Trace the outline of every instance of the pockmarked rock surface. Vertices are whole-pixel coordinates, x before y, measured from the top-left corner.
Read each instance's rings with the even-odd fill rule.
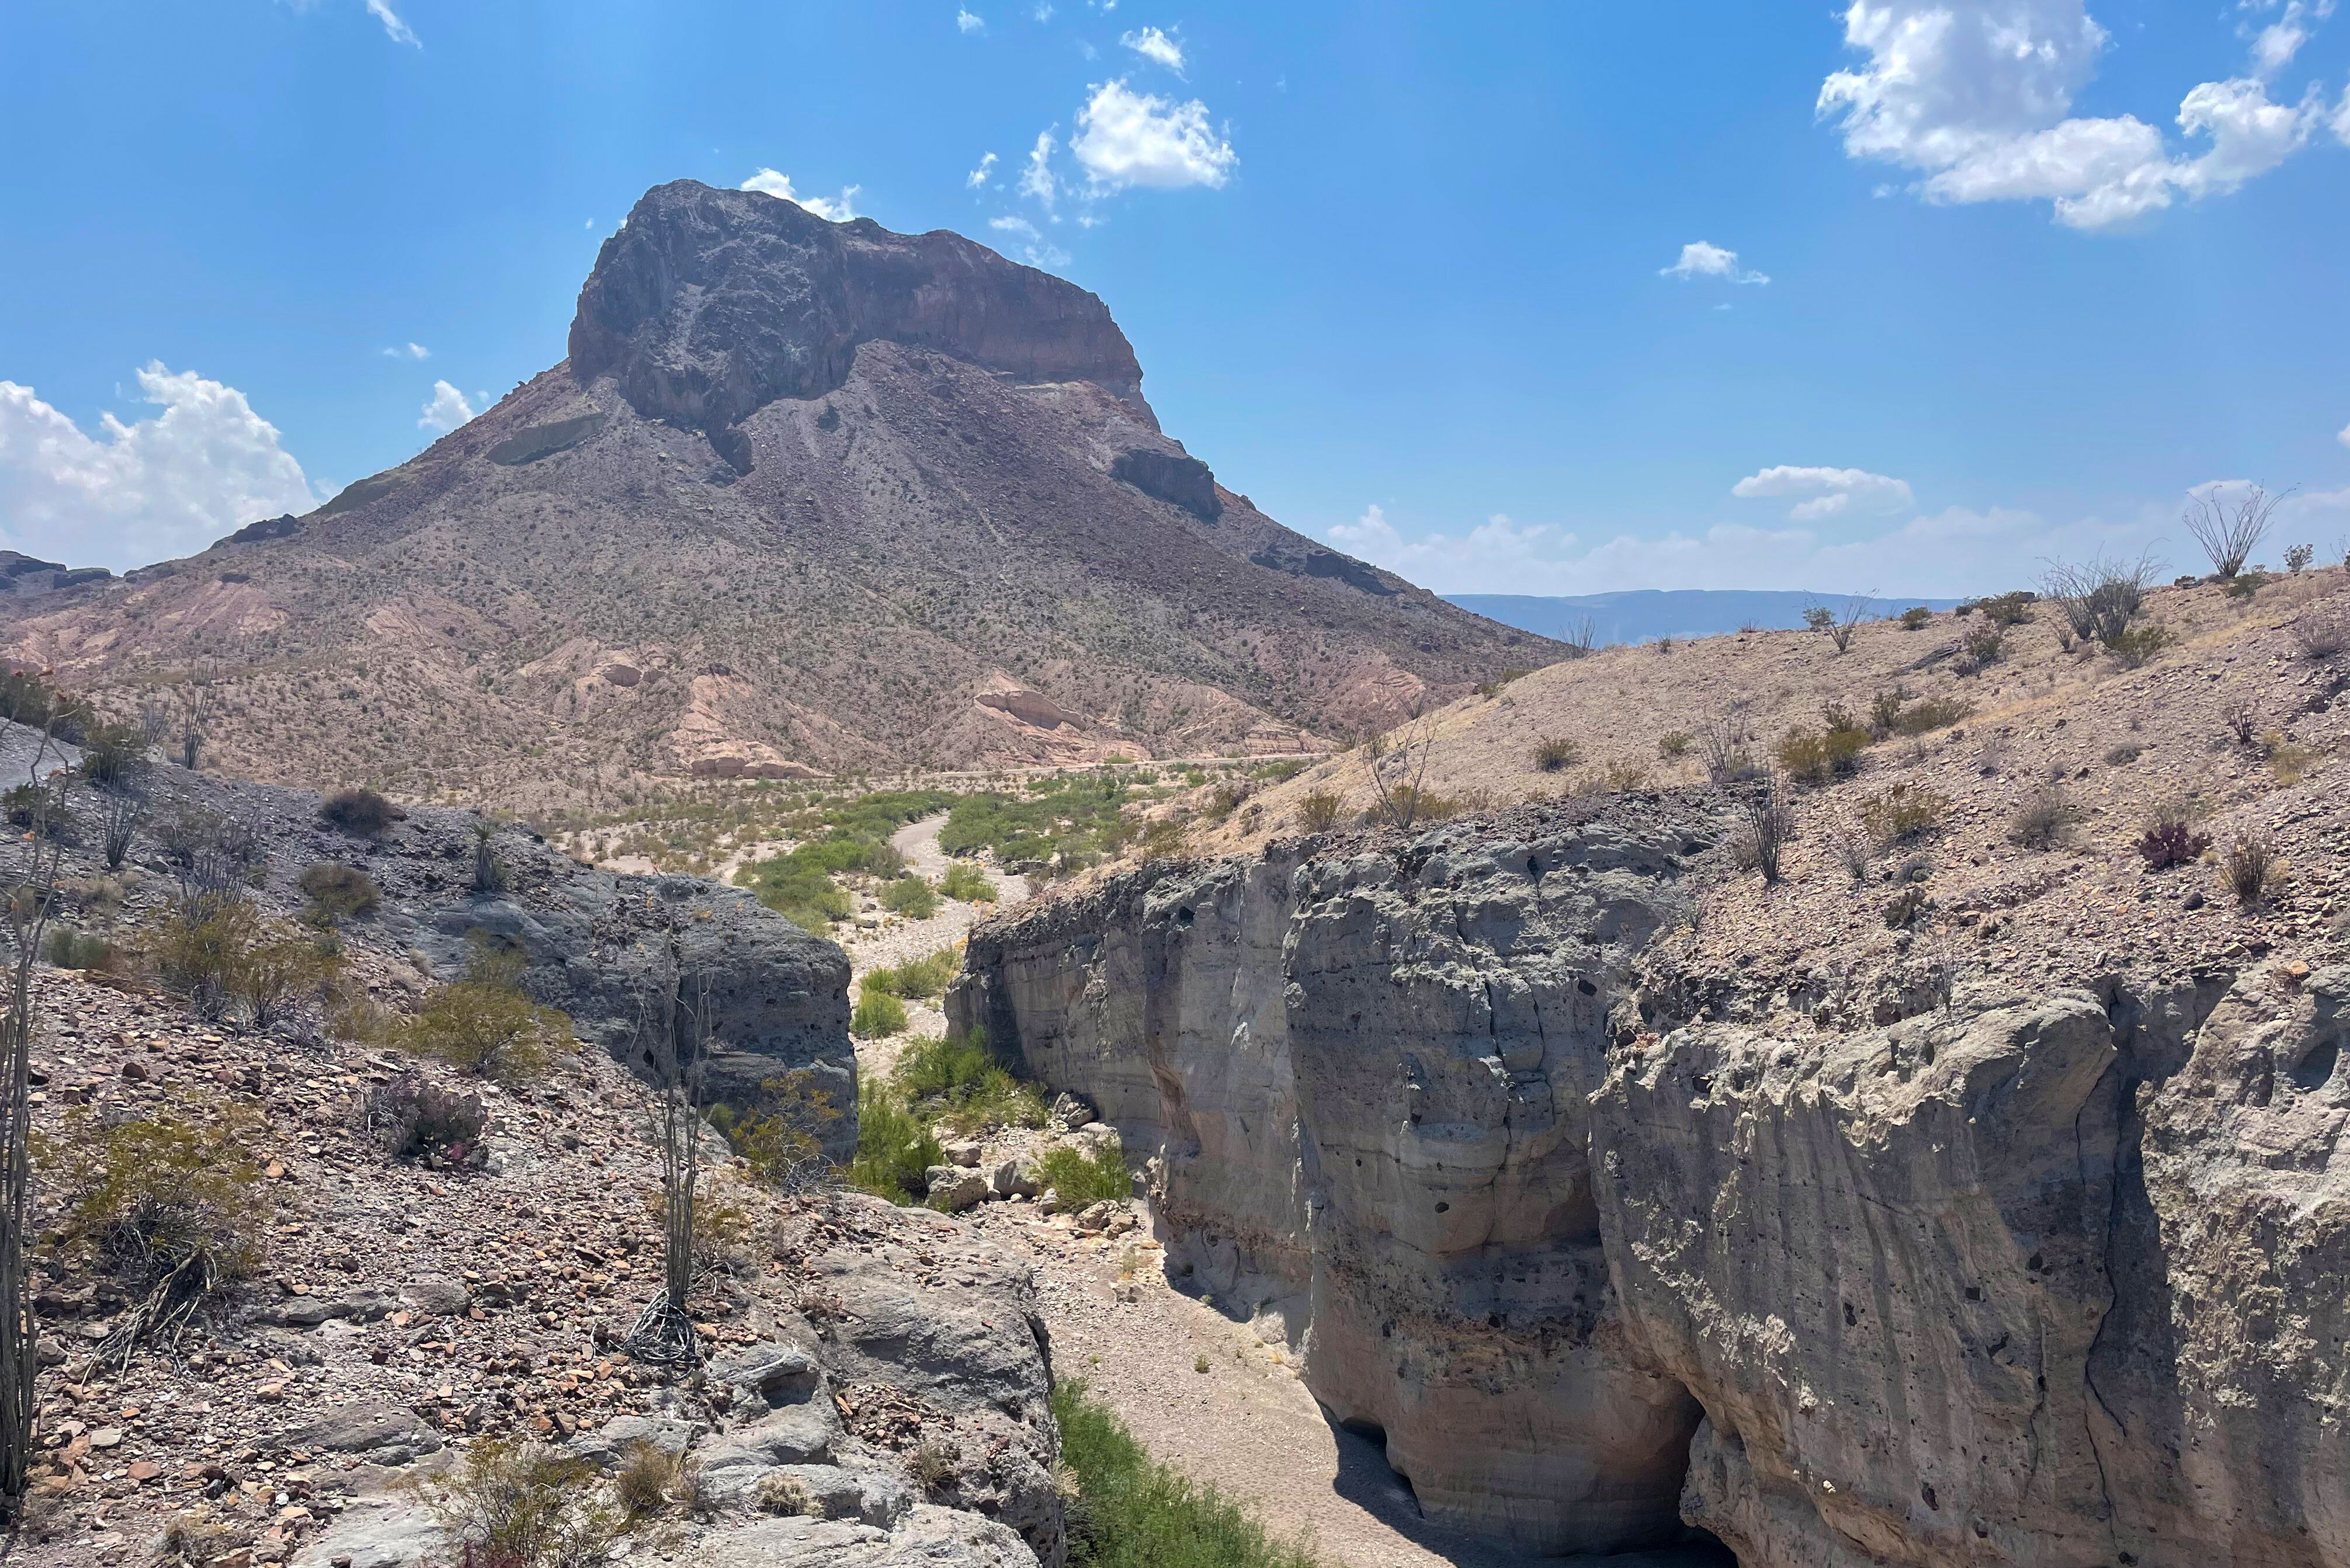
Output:
[[[1336,1422],[1378,1432],[1431,1520],[1534,1551],[1624,1551],[1711,1534],[1759,1565],[2350,1563],[2350,1377],[2340,1279],[2350,1260],[2341,1133],[2350,1116],[2343,1010],[2350,968],[2280,953],[2186,974],[2115,967],[2096,986],[2022,989],[1975,975],[1940,992],[1862,976],[1864,991],[1905,1001],[1874,1026],[1788,994],[1744,996],[1673,971],[1659,938],[1700,917],[1696,886],[1721,874],[1730,821],[1693,794],[1555,805],[1399,837],[1277,842],[1260,857],[1146,867],[981,926],[949,1009],[1052,1085],[1087,1096],[1140,1164],[1177,1282],[1291,1338],[1308,1386]]]

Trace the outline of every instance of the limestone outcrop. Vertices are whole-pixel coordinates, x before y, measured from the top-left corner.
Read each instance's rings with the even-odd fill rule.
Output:
[[[2350,1264],[2350,1072],[2341,1062],[2350,972],[2273,956],[2239,970],[2026,993],[1979,976],[1878,1027],[1840,1029],[1757,996],[1731,1008],[1651,966],[1655,935],[1688,919],[1722,827],[1700,805],[1628,796],[1606,808],[1549,807],[1400,841],[1277,845],[1262,857],[1147,868],[982,927],[949,1009],[1051,1085],[1087,1096],[1139,1158],[1175,1266],[1228,1312],[1279,1314],[1331,1418],[1378,1433],[1430,1518],[1537,1551],[1617,1551],[1708,1531],[1752,1565],[2350,1563],[2350,1327],[2338,1282]]]

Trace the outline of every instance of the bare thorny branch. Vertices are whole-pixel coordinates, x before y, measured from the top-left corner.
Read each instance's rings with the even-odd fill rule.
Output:
[[[1365,743],[1367,771],[1381,815],[1397,829],[1408,832],[1423,815],[1427,802],[1422,789],[1436,738],[1434,719],[1416,705],[1406,723],[1392,732],[1375,735]],[[1382,764],[1393,754],[1393,779]]]
[[[32,1207],[30,1055],[35,1029],[31,975],[57,905],[63,840],[53,829],[64,805],[64,758],[54,739],[60,714],[52,714],[35,740],[27,774],[35,791],[34,822],[22,842],[21,861],[1,897],[0,929],[5,929],[8,964],[0,1007],[0,1512],[12,1521],[21,1513],[34,1434],[37,1327],[31,1306],[26,1244]]]
[[[639,1060],[651,1077],[655,1098],[648,1106],[649,1133],[661,1154],[664,1289],[644,1310],[622,1346],[637,1359],[665,1366],[690,1367],[700,1364],[702,1349],[687,1304],[695,1273],[695,1219],[705,1109],[706,1044],[709,1018],[706,981],[688,973],[678,941],[672,936],[660,982],[639,999],[636,1040]]]

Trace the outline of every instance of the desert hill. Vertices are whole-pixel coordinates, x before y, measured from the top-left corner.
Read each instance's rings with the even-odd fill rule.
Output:
[[[1280,527],[1159,430],[1133,351],[1097,297],[947,232],[900,236],[866,219],[835,225],[776,198],[680,182],[650,192],[604,248],[582,291],[567,358],[408,462],[353,484],[308,517],[262,520],[196,556],[10,609],[0,649],[127,710],[153,687],[208,674],[220,693],[217,765],[241,775],[321,784],[364,779],[418,799],[446,792],[527,803],[649,774],[774,776],[880,767],[1079,762],[1112,756],[1309,750],[1561,652]]]

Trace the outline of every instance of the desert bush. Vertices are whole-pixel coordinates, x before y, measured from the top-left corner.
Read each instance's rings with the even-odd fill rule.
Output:
[[[1601,794],[1627,794],[1647,788],[1651,781],[1651,771],[1648,765],[1638,759],[1618,757],[1611,760],[1590,771],[1582,783],[1586,791]]]
[[[1037,1086],[1016,1077],[989,1052],[982,1036],[976,1032],[964,1036],[917,1040],[899,1057],[891,1078],[893,1087],[915,1114],[963,1136],[1003,1127],[1040,1127],[1045,1124],[1047,1110]]]
[[[363,787],[343,790],[327,798],[320,807],[319,817],[326,825],[354,837],[377,837],[406,814],[379,793]]]
[[[928,1168],[944,1163],[943,1150],[927,1125],[910,1112],[891,1088],[869,1079],[860,1086],[858,1100],[858,1143],[847,1177],[851,1185],[903,1206],[917,1202],[926,1193]]]
[[[461,1071],[505,1084],[529,1083],[544,1076],[557,1054],[569,1051],[574,1044],[571,1022],[561,1011],[537,1004],[521,988],[522,957],[484,944],[478,945],[463,979],[434,988],[400,1035],[400,1044],[412,1052],[447,1062]]]
[[[1066,1379],[1052,1390],[1052,1409],[1061,1434],[1063,1460],[1076,1494],[1067,1503],[1070,1568],[1323,1568],[1305,1544],[1279,1542],[1241,1505],[1211,1487],[1201,1487],[1149,1457],[1107,1407],[1091,1398],[1081,1380]]]
[[[1703,763],[1711,786],[1720,791],[1755,777],[1757,770],[1751,749],[1752,737],[1742,717],[1732,711],[1714,714],[1701,727],[1697,736]]]
[[[896,966],[872,969],[860,977],[860,989],[880,991],[903,999],[927,1000],[940,996],[953,978],[960,962],[960,950],[951,944],[923,957],[909,960]]]
[[[2124,628],[2105,642],[2108,651],[2124,668],[2134,669],[2141,667],[2171,645],[2173,636],[2169,628],[2158,622]]]
[[[2253,829],[2234,835],[2220,854],[2223,882],[2241,908],[2256,908],[2282,884],[2284,867],[2273,837],[2264,830]]]
[[[641,1439],[629,1445],[623,1451],[612,1479],[613,1498],[629,1519],[642,1519],[672,1510],[690,1514],[701,1510],[700,1467],[687,1453],[671,1453],[655,1443]]]
[[[111,944],[102,939],[62,925],[51,929],[44,954],[47,961],[54,967],[63,970],[108,971],[116,966],[118,956]]]
[[[1819,730],[1799,727],[1789,730],[1774,748],[1774,757],[1789,777],[1800,783],[1819,785],[1855,771],[1869,742],[1866,731],[1850,727],[1830,727]]]
[[[1671,731],[1659,737],[1657,745],[1658,753],[1661,760],[1670,763],[1679,761],[1690,753],[1695,743],[1694,737],[1687,731]]]
[[[107,1125],[84,1109],[70,1112],[57,1133],[37,1139],[36,1157],[45,1181],[61,1199],[61,1237],[89,1266],[115,1280],[136,1299],[100,1347],[100,1355],[120,1361],[142,1343],[172,1347],[216,1290],[256,1273],[265,1257],[269,1206],[257,1151],[268,1136],[268,1125],[257,1112],[234,1102],[204,1102]]]
[[[849,1020],[849,1032],[858,1038],[869,1040],[887,1038],[904,1033],[908,1025],[908,1014],[901,1000],[883,990],[861,988]]]
[[[1318,790],[1307,794],[1298,802],[1297,823],[1305,832],[1317,835],[1328,832],[1337,822],[1343,805],[1342,796],[1326,790]]]
[[[2097,642],[2112,649],[2143,610],[2145,592],[2161,569],[2149,554],[2130,562],[2099,556],[2079,565],[2052,562],[2043,585],[2048,598],[2056,605],[2066,631],[2078,640]]]
[[[299,887],[311,901],[305,916],[317,925],[331,925],[342,919],[362,918],[374,912],[381,905],[381,891],[371,876],[362,868],[334,862],[319,862],[306,867],[299,877]]]
[[[525,1439],[489,1438],[475,1440],[454,1467],[401,1483],[430,1508],[456,1549],[457,1561],[480,1568],[589,1568],[603,1561],[623,1524],[589,1461]]]
[[[81,777],[93,787],[109,790],[128,787],[145,768],[147,747],[137,726],[102,722],[88,726],[83,738],[80,768]]]
[[[917,875],[909,874],[890,882],[883,890],[880,900],[883,908],[894,913],[914,919],[926,919],[936,914],[939,905],[939,895],[928,881]]]
[[[2037,596],[2028,590],[2015,590],[1978,601],[1975,607],[1991,623],[2002,627],[2024,624],[2033,618],[2033,607]]]
[[[996,886],[978,865],[964,861],[956,861],[950,864],[939,885],[939,891],[947,898],[967,902],[994,902],[997,897]]]
[[[2269,578],[2263,571],[2256,568],[2230,577],[2227,580],[2224,591],[2230,598],[2251,600],[2268,584]]]
[[[2011,815],[2008,831],[2010,841],[2019,846],[2034,849],[2047,849],[2060,840],[2078,813],[2060,785],[2051,783],[2034,791]]]
[[[1901,780],[1866,797],[1859,806],[1860,821],[1877,844],[1883,847],[1937,830],[1949,814],[1949,798],[1922,784]]]
[[[2150,870],[2163,870],[2172,866],[2195,861],[2210,849],[2213,841],[2209,834],[2198,831],[2183,814],[2164,810],[2148,822],[2134,846]]]
[[[1830,827],[1831,850],[1854,884],[1862,885],[1868,881],[1876,847],[1866,831],[1855,819],[1840,816]]]
[[[813,1070],[797,1069],[763,1082],[755,1106],[743,1111],[723,1103],[711,1108],[710,1119],[758,1182],[791,1196],[813,1189],[830,1175],[832,1168],[821,1147],[825,1129],[839,1119],[840,1112]]]
[[[1988,621],[1970,628],[1960,638],[1960,649],[1963,661],[1967,666],[1977,669],[1997,661],[2002,656],[2004,647],[2004,630],[1999,624]]]
[[[242,951],[233,957],[226,977],[230,995],[243,1006],[254,1028],[265,1029],[281,1021],[296,1000],[307,992],[323,990],[338,968],[338,960],[326,952],[307,935],[264,933],[245,944]]]
[[[1918,736],[1955,724],[1972,715],[1974,709],[1972,703],[1953,696],[1920,698],[1906,706],[1897,705],[1890,716],[1887,727],[1891,732],[1906,736]]]
[[[1534,763],[1540,771],[1550,773],[1563,772],[1580,763],[1584,751],[1579,742],[1570,737],[1549,736],[1537,739],[1533,751]]]
[[[152,948],[159,977],[166,989],[184,996],[199,1016],[215,1020],[226,1014],[233,996],[237,969],[248,950],[261,938],[262,921],[251,904],[238,897],[204,898],[172,914],[164,922]]]
[[[2223,580],[2234,580],[2270,529],[2274,509],[2291,492],[2272,496],[2262,486],[2254,484],[2242,495],[2226,498],[2216,493],[2191,495],[2181,523],[2208,556],[2217,576]]]
[[[2249,748],[2258,745],[2261,732],[2261,720],[2258,711],[2247,701],[2236,701],[2222,710],[2223,722],[2238,745]]]
[[[2287,547],[2283,555],[2283,559],[2286,569],[2291,575],[2299,576],[2309,567],[2314,557],[2314,546],[2305,543]]]
[[[2123,742],[2110,748],[2104,753],[2103,760],[2108,766],[2125,766],[2136,762],[2144,753],[2144,746],[2132,742]]]
[[[1121,1148],[1114,1142],[1105,1142],[1090,1151],[1070,1144],[1059,1144],[1046,1150],[1037,1162],[1038,1179],[1043,1186],[1053,1189],[1063,1210],[1075,1210],[1103,1200],[1123,1201],[1133,1196],[1133,1184]]]
[[[2293,623],[2292,631],[2303,655],[2313,659],[2330,659],[2350,647],[2350,597],[2338,597],[2303,613]]]
[[[1778,775],[1766,774],[1745,783],[1732,796],[1739,819],[1732,847],[1740,866],[1760,871],[1767,886],[1781,880],[1784,849],[1794,837],[1794,819],[1793,810],[1784,804],[1783,787]]]
[[[463,1168],[481,1164],[489,1116],[479,1096],[438,1087],[417,1072],[402,1072],[369,1090],[364,1107],[365,1125],[394,1160],[413,1160],[433,1168]]]
[[[1932,611],[1925,606],[1916,606],[1904,610],[1898,618],[1898,622],[1904,629],[1913,631],[1921,629],[1930,624],[1932,618]]]
[[[755,1487],[754,1501],[762,1512],[786,1517],[822,1517],[822,1503],[805,1479],[775,1470],[762,1475]]]
[[[1885,923],[1889,928],[1898,929],[1908,928],[1921,916],[1931,909],[1933,902],[1921,884],[1912,882],[1904,885],[1887,903],[1883,912]]]

